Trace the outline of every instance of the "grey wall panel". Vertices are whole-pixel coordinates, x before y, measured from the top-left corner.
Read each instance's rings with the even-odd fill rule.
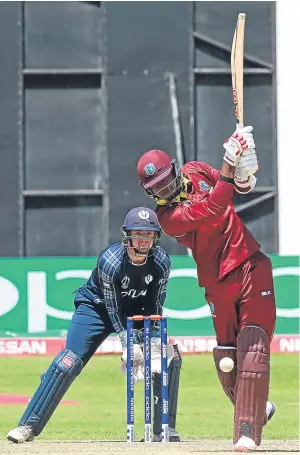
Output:
[[[110,95],[111,103],[108,110],[108,125],[112,125],[108,130],[110,179],[110,190],[111,208],[110,212],[111,222],[111,239],[115,240],[119,235],[120,223],[129,209],[136,205],[151,204],[150,199],[145,194],[143,189],[139,186],[136,171],[136,164],[141,154],[152,148],[161,148],[171,153],[174,142],[169,108],[168,91],[163,79],[157,80],[146,77],[142,80],[135,78],[117,76],[108,78],[108,91]]]
[[[171,3],[167,1],[153,2],[129,2],[106,2],[107,16],[108,71],[113,74],[121,73],[124,69],[128,69],[128,74],[140,74],[144,69],[160,73],[165,69],[179,73],[187,72],[187,67],[183,64],[188,64],[189,55],[186,41],[189,28],[189,10],[191,2],[180,1]]]
[[[102,66],[102,47],[103,43],[101,15],[103,10],[98,6],[100,2],[65,2],[39,1],[37,2],[25,2],[25,67],[30,68],[99,68]]]
[[[245,52],[265,60],[271,63],[273,59],[273,10],[275,2],[269,1],[250,2],[248,1],[226,1],[226,3],[218,1],[195,1],[195,30],[200,32],[231,47],[233,34],[236,23],[237,15],[242,12],[247,14],[246,20],[245,39]],[[226,62],[222,62],[223,53],[217,52],[211,53],[207,46],[204,46],[202,52],[200,49],[197,54],[197,67],[201,60],[208,66],[230,66]]]
[[[0,80],[0,153],[1,160],[0,171],[0,204],[1,210],[0,233],[0,256],[16,256],[20,253],[21,245],[21,221],[22,213],[20,203],[20,183],[19,174],[20,168],[18,163],[20,142],[19,141],[20,137],[18,127],[21,112],[20,93],[19,91],[20,87],[19,61],[21,54],[20,31],[20,2],[0,2],[0,59],[1,63]]]
[[[275,77],[271,64],[275,65],[274,2],[44,2],[0,2],[0,56],[3,62],[0,77],[0,146],[2,162],[0,170],[0,191],[2,220],[0,224],[0,255],[22,254],[22,241],[27,255],[95,254],[109,242],[120,239],[119,229],[128,210],[137,205],[146,205],[154,208],[154,204],[138,185],[135,167],[139,156],[151,147],[162,148],[175,157],[175,144],[169,90],[165,77],[168,72],[174,73],[177,83],[177,92],[187,161],[196,158],[219,168],[223,154],[222,142],[233,130],[235,123],[232,101],[230,75],[205,75],[192,77],[194,68],[229,69],[230,54],[196,38],[193,50],[193,31],[230,47],[237,14],[242,11],[247,13],[245,51],[257,58],[265,60],[271,74],[264,76],[245,75],[245,121],[255,126],[255,136],[260,163],[257,183],[261,186],[276,186]],[[240,213],[243,219],[267,252],[276,252],[276,198]],[[26,194],[23,214],[23,168],[25,173],[25,189],[30,191],[53,190],[104,189],[104,196],[83,198],[77,195],[53,197]],[[174,240],[163,236],[162,243],[170,253],[179,254],[187,252]],[[25,87],[24,126],[21,118],[22,81]],[[249,64],[246,60],[245,67],[257,68],[259,64]],[[17,76],[23,65],[24,80]],[[23,126],[24,130],[24,154],[22,144]],[[193,130],[194,108],[196,122]],[[27,230],[22,226],[24,216]]]
[[[127,211],[135,205],[154,205],[138,185],[136,173],[136,164],[140,155],[151,148],[162,148],[175,157],[175,147],[169,89],[165,81],[166,72],[171,71],[177,76],[179,105],[182,118],[182,127],[185,140],[188,141],[190,131],[189,104],[189,32],[190,2],[158,2],[154,3],[150,2],[107,2],[106,6],[107,12],[107,53],[109,74],[107,83],[108,93],[108,138],[110,181],[110,237],[112,241],[119,237],[119,228]],[[173,253],[183,250],[172,241],[165,238],[164,243],[171,243]]]
[[[169,107],[168,89],[163,78],[159,79],[144,77],[142,80],[136,77],[118,76],[108,78],[108,91],[110,95],[110,101],[108,111],[108,125],[112,125],[107,132],[108,136],[109,152],[108,156],[110,173],[110,210],[109,214],[110,218],[109,240],[112,242],[120,240],[120,229],[127,213],[133,206],[144,206],[155,209],[155,202],[147,196],[138,182],[136,171],[136,165],[141,154],[152,148],[161,148],[174,156],[173,146],[174,142]],[[162,245],[175,252],[185,251],[172,239],[163,235]]]
[[[240,217],[247,226],[256,239],[262,246],[262,250],[264,253],[273,254],[275,250],[276,246],[276,239],[274,235],[272,227],[274,222],[275,200],[276,199],[272,198],[259,204],[253,208],[244,211],[239,214]],[[244,197],[242,196],[237,196],[233,199],[236,206],[240,205],[243,202],[249,202],[249,196]]]
[[[25,97],[26,107],[26,189],[40,190],[45,189],[91,189],[102,188],[106,186],[106,166],[105,147],[103,131],[103,113],[101,89],[81,87],[82,88],[37,88],[27,88]]]
[[[106,218],[103,213],[101,202],[96,199],[92,201],[85,197],[75,200],[66,198],[58,200],[51,199],[50,201],[45,200],[42,202],[38,200],[31,201],[26,211],[26,229],[27,233],[26,246],[26,256],[82,256],[97,255],[106,245],[106,235],[107,227]]]
[[[236,122],[232,98],[231,83],[231,75],[226,76],[213,76],[197,77],[196,93],[197,113],[196,117],[197,133],[197,157],[199,161],[204,161],[213,166],[219,169],[222,163],[222,158],[224,154],[223,143],[230,134],[234,131]],[[262,171],[258,173],[259,183],[262,186],[276,184],[272,170],[272,159],[270,159],[275,153],[274,145],[272,141],[273,127],[272,123],[273,119],[272,86],[269,78],[250,75],[245,77],[244,81],[245,85],[244,102],[244,117],[246,123],[254,126],[255,130],[255,134],[256,148]]]
[[[244,199],[239,197],[235,201],[237,205],[256,199],[257,204],[241,212],[241,217],[267,253],[274,253],[278,251],[276,196],[265,202],[260,203],[260,196],[268,197],[273,195],[277,185],[276,164],[276,122],[275,39],[275,2],[195,2],[195,92],[195,136],[197,159],[206,162],[219,169],[221,165],[224,152],[222,145],[224,141],[235,129],[235,122],[230,69],[230,52],[236,20],[239,12],[247,13],[245,30],[244,123],[253,126],[260,169],[257,175],[256,193],[248,196]],[[256,74],[247,74],[248,69],[256,71]],[[224,69],[228,71],[228,75],[224,75]]]
[[[108,243],[108,218],[109,202],[107,194],[108,177],[107,153],[105,132],[107,106],[104,87],[102,87],[103,51],[105,40],[104,19],[99,2],[26,2],[24,8],[25,69],[24,74],[25,96],[25,187],[26,255],[95,255]],[[85,197],[77,195],[82,190],[89,190],[89,196]],[[103,197],[97,197],[93,191],[99,189],[103,190]],[[51,196],[44,195],[44,190],[52,190]],[[68,194],[61,194],[61,190],[67,190]]]

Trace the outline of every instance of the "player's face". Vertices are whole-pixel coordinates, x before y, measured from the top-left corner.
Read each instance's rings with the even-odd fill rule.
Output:
[[[178,194],[178,178],[176,178],[173,172],[171,174],[151,188],[151,191],[157,196],[161,199],[169,200],[173,200],[174,196]]]
[[[154,240],[156,235],[157,235],[155,231],[140,230],[132,230],[130,233],[132,245],[132,247],[144,253],[147,253],[148,251],[153,245]]]

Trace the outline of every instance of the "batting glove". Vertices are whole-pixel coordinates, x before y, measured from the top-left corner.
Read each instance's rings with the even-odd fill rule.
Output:
[[[250,149],[242,153],[236,164],[234,176],[234,179],[239,182],[246,181],[250,175],[252,175],[256,173],[258,169],[258,162],[256,153],[254,149]]]
[[[145,380],[144,379],[144,369],[143,365],[139,365],[133,368],[133,375],[134,383]],[[121,363],[120,370],[122,374],[127,375],[127,371],[126,364],[122,361]]]
[[[156,337],[152,338],[151,339],[151,365],[152,373],[161,373],[161,339]],[[168,367],[170,363],[174,356],[174,347],[169,342],[167,345],[167,351]]]
[[[236,166],[238,159],[242,153],[250,149],[255,149],[255,144],[252,133],[254,127],[250,126],[246,126],[235,131],[231,137],[227,139],[223,145],[225,149],[225,154],[223,158],[225,162],[232,166]]]
[[[133,344],[133,366],[136,367],[140,365],[143,365],[144,359],[143,351],[142,350],[140,345],[138,344]],[[122,356],[122,360],[126,366],[127,363],[127,348],[123,350]]]

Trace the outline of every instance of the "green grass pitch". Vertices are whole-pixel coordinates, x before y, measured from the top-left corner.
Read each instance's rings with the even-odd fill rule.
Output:
[[[126,440],[126,386],[125,377],[120,372],[120,356],[98,356],[93,358],[70,388],[63,399],[79,401],[79,405],[60,405],[39,438],[44,439],[79,439]],[[213,362],[212,354],[184,355],[181,377],[177,424],[177,428],[184,440],[205,438],[222,439],[231,439],[233,423],[233,408],[220,386]],[[264,431],[264,439],[299,439],[299,354],[274,354],[271,358],[271,378],[270,399],[276,403],[277,409],[274,417]],[[28,394],[32,395],[39,382],[39,374],[46,370],[52,359],[48,357],[1,358],[0,393]],[[15,427],[25,409],[25,405],[1,405],[0,418],[1,437],[5,436],[7,431]],[[135,403],[136,437],[143,438],[143,382],[136,386]]]

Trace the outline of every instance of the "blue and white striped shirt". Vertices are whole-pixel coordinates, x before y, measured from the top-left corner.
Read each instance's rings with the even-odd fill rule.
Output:
[[[120,242],[111,245],[101,252],[99,256],[95,267],[90,277],[85,285],[78,289],[75,298],[75,303],[86,302],[97,304],[104,304],[106,308],[113,326],[116,333],[119,333],[125,329],[127,316],[142,314],[146,315],[155,314],[162,315],[162,309],[166,296],[167,284],[170,272],[171,263],[168,255],[162,247],[156,247],[152,248],[145,264],[141,265],[132,264],[127,253],[127,248]]]

